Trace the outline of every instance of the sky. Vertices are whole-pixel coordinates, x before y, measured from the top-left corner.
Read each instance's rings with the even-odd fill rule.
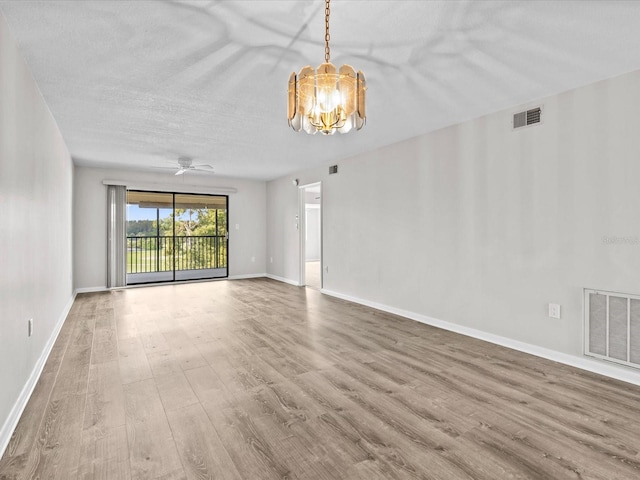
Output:
[[[142,208],[135,204],[127,204],[127,210],[126,217],[127,221],[144,220],[156,220],[157,216],[156,207],[144,207]],[[159,214],[161,219],[164,218],[168,218],[172,212],[172,208],[161,208]],[[189,210],[187,209],[183,214],[178,216],[178,219],[188,220],[189,216]]]
[[[127,221],[138,220],[156,220],[157,213],[156,212],[156,208],[141,208],[137,205],[133,204],[127,204]],[[160,209],[160,218],[165,218],[169,216],[171,212],[171,209]]]

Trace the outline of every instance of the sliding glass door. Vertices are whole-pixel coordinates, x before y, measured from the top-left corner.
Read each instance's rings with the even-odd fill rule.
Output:
[[[127,191],[127,284],[150,283],[228,277],[228,196],[131,191]]]
[[[175,194],[174,199],[174,240],[175,280],[182,280],[202,278],[228,277],[227,264],[228,237],[227,232],[227,196]]]

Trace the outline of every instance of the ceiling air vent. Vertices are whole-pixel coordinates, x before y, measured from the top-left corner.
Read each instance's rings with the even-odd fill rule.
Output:
[[[334,165],[329,167],[329,174],[337,174],[338,172],[338,165]]]
[[[541,106],[536,108],[514,114],[513,119],[513,128],[515,129],[536,124],[541,123]]]

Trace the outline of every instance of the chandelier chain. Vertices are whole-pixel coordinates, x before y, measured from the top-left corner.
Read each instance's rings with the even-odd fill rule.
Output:
[[[330,0],[326,0],[325,3],[325,62],[330,64],[330,49],[329,45],[330,35],[329,28],[330,6]]]

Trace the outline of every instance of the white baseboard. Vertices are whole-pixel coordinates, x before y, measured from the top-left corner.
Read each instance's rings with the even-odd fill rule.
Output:
[[[80,293],[91,293],[98,292],[109,291],[110,289],[104,286],[99,286],[101,287],[87,287],[79,288],[75,289],[75,294]]]
[[[414,320],[426,324],[509,348],[588,371],[640,386],[640,372],[629,367],[619,366],[595,359],[567,354],[561,352],[478,330],[413,312],[370,301],[328,290],[322,288],[321,292],[328,295]]]
[[[109,288],[104,286],[76,288],[75,293],[89,293],[109,291],[117,289],[146,287],[155,286],[164,286],[172,284],[171,282],[160,282],[162,283],[152,284],[129,285],[121,287]],[[210,279],[200,279],[182,281],[178,283],[190,283],[205,282],[213,280],[234,280],[256,278],[263,278],[268,275],[264,273],[257,273],[255,274],[251,274],[231,275],[227,277],[214,278]]]
[[[35,387],[57,338],[73,304],[76,296],[76,292],[74,292],[62,312],[51,335],[42,352],[12,409],[0,430],[0,458],[2,457],[10,441],[12,435],[25,408]]]
[[[267,273],[265,276],[268,278],[285,283],[295,286],[300,286],[299,282],[274,275]]]
[[[235,275],[231,275],[226,278],[229,280],[237,280],[244,279],[259,278],[263,278],[267,276],[267,274],[265,273],[258,273],[256,274],[249,274]]]

